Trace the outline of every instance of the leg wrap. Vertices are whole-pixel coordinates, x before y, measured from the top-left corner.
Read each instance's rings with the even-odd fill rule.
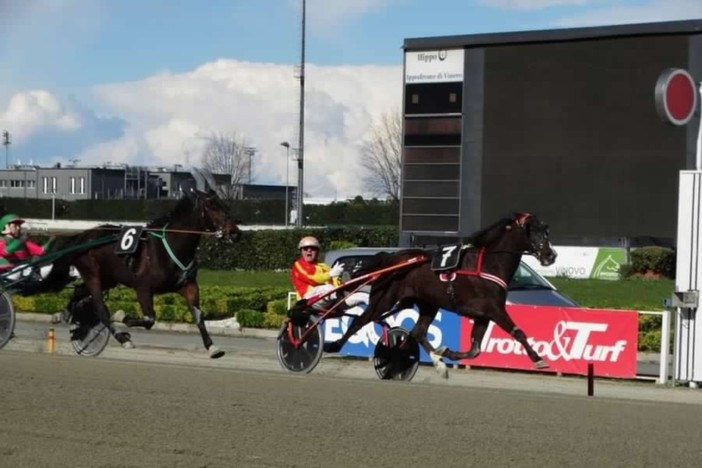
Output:
[[[199,308],[195,307],[192,307],[191,311],[193,318],[195,324],[199,324],[201,321],[202,316],[202,312]]]

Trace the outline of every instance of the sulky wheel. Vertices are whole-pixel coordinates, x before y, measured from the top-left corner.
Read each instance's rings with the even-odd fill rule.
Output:
[[[89,296],[72,306],[70,317],[70,338],[72,346],[75,352],[82,356],[93,357],[99,355],[104,349],[108,343],[110,336],[110,329],[102,323],[94,312],[92,302]]]
[[[0,296],[0,349],[3,348],[12,337],[15,324],[15,314],[14,309],[10,295],[6,292],[2,292]]]
[[[391,380],[410,381],[415,375],[419,365],[419,346],[416,340],[410,336],[406,330],[400,327],[394,327],[387,330],[386,335],[379,340],[375,348],[373,360],[375,370],[380,379]]]
[[[323,353],[323,334],[318,325],[317,318],[310,317],[305,323],[298,320],[287,320],[283,325],[278,336],[277,345],[277,353],[278,359],[282,367],[290,372],[303,373],[309,373],[319,362]],[[299,341],[304,338],[304,342]]]

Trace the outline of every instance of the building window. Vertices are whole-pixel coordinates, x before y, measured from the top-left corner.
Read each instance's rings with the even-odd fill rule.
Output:
[[[80,177],[79,181],[80,185],[80,194],[85,194],[85,179],[84,177]]]
[[[13,188],[20,188],[24,187],[24,181],[22,180],[11,180],[10,183],[10,187]]]
[[[76,192],[76,178],[74,177],[70,177],[70,192],[71,194],[75,194]]]
[[[36,181],[34,180],[27,180],[27,187],[33,189],[37,188],[36,187]]]
[[[51,177],[52,189],[52,193],[57,193],[57,178],[55,177]]]
[[[48,177],[42,177],[43,191],[44,195],[48,193]]]
[[[5,180],[0,180],[0,187],[4,188],[7,187],[7,181]]]

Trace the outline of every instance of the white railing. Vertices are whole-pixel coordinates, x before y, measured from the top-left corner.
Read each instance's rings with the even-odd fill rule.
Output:
[[[670,354],[670,340],[671,318],[671,314],[669,310],[662,311],[638,311],[639,314],[646,315],[662,316],[661,331],[661,341],[659,355],[660,360],[659,367],[659,373],[657,383],[664,385],[668,382],[669,374],[669,364],[668,362]]]

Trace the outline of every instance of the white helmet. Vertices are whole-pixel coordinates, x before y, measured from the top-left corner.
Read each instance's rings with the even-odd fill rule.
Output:
[[[298,245],[298,250],[302,249],[304,247],[314,247],[318,249],[320,248],[320,244],[319,242],[315,237],[311,236],[306,236],[301,239]]]

